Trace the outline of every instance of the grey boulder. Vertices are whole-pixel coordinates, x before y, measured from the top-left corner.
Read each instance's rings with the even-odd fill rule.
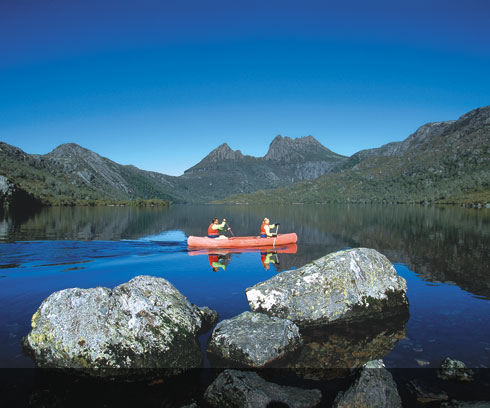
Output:
[[[89,374],[100,375],[124,374],[124,369],[144,368],[149,369],[169,368],[179,370],[199,366],[203,360],[196,337],[202,326],[203,315],[198,307],[190,303],[174,286],[164,279],[148,276],[138,276],[112,290],[101,287],[86,289],[73,288],[55,292],[44,300],[32,318],[32,330],[24,339],[24,345],[33,356],[39,367],[90,369]]]
[[[208,351],[223,359],[230,360],[240,364],[255,367],[261,367],[274,361],[297,349],[303,342],[297,326],[289,320],[273,317],[258,313],[244,312],[233,318],[221,321],[215,328],[208,343]]]
[[[247,372],[228,369],[222,372],[208,388],[205,392],[204,397],[207,403],[214,407],[259,408],[265,408],[273,403],[279,403],[283,406],[295,408],[303,408],[314,407],[320,403],[322,395],[320,391],[316,389],[309,390],[293,387],[281,386],[277,384],[268,382],[263,379],[255,372]]]
[[[384,317],[399,313],[400,308],[407,308],[408,302],[406,295],[406,281],[397,274],[392,264],[385,256],[373,249],[358,248],[331,253],[298,269],[280,273],[268,280],[246,289],[247,298],[252,311],[292,320],[300,326],[310,326],[321,325],[339,321],[361,320],[365,318],[379,316]]]
[[[442,362],[438,373],[439,377],[445,380],[466,381],[472,381],[474,374],[472,370],[468,368],[463,362],[456,360],[451,359],[447,356]]]
[[[374,360],[365,364],[358,377],[350,388],[343,393],[339,393],[334,402],[333,407],[338,408],[368,407],[377,408],[392,408],[401,407],[401,400],[395,383],[392,376],[384,366],[382,360]]]

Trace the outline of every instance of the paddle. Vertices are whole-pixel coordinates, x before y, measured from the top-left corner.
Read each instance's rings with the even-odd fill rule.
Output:
[[[227,222],[226,225],[229,229],[230,231],[230,232],[234,238],[234,235],[231,229],[231,228]]]
[[[273,245],[274,249],[275,247],[275,243],[277,238],[279,226],[279,224],[277,224],[276,229],[276,234],[274,238]]]

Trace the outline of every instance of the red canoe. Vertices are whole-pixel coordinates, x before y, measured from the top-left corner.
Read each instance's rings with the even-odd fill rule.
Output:
[[[246,248],[268,246],[278,246],[297,243],[297,237],[296,233],[289,233],[287,234],[280,234],[276,237],[261,238],[257,236],[237,237],[232,237],[227,239],[223,239],[203,237],[189,236],[187,242],[189,247],[204,248]]]

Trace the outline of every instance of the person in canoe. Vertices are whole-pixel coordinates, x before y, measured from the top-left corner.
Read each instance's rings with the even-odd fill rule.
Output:
[[[218,224],[218,217],[217,219],[216,217],[212,219],[212,223],[209,225],[208,230],[208,237],[211,238],[224,239],[228,239],[225,235],[220,235],[220,231],[228,231],[231,229],[228,227],[226,227],[226,219],[223,219],[221,224]]]
[[[279,227],[279,223],[274,224],[270,224],[270,220],[268,218],[264,218],[264,219],[261,225],[260,232],[260,237],[262,238],[273,237],[277,236],[277,233],[273,233],[269,230]]]

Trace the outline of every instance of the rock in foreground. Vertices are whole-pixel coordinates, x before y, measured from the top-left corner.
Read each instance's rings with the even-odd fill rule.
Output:
[[[41,305],[32,318],[32,330],[24,340],[24,344],[33,355],[39,367],[97,369],[88,372],[97,375],[111,375],[124,374],[124,369],[144,368],[151,369],[160,368],[183,369],[200,366],[202,358],[196,335],[201,328],[203,316],[199,308],[192,304],[172,285],[165,279],[147,276],[138,276],[112,290],[100,287],[88,289],[72,288],[53,293]]]
[[[372,249],[358,248],[329,254],[298,269],[281,273],[246,290],[248,301],[252,311],[292,320],[300,326],[310,326],[326,324],[338,321],[347,321],[376,316],[386,316],[399,313],[400,308],[406,309],[408,305],[406,294],[406,281],[398,275],[390,261],[383,255]]]
[[[274,403],[279,403],[283,406],[295,408],[303,408],[314,407],[319,404],[322,396],[320,391],[316,389],[309,390],[293,387],[282,386],[265,381],[256,372],[247,372],[228,369],[222,372],[210,386],[206,390],[204,397],[209,404],[214,407],[227,407],[246,408],[250,407],[259,408],[265,408]]]
[[[365,364],[354,384],[345,392],[338,395],[333,406],[336,408],[344,408],[361,407],[392,408],[401,407],[401,399],[398,393],[397,387],[392,376],[384,366],[381,360],[375,360]]]
[[[258,313],[245,312],[233,318],[221,321],[214,329],[208,345],[208,351],[222,358],[253,367],[261,367],[277,359],[298,348],[302,343],[298,327],[289,320],[272,317]]]

